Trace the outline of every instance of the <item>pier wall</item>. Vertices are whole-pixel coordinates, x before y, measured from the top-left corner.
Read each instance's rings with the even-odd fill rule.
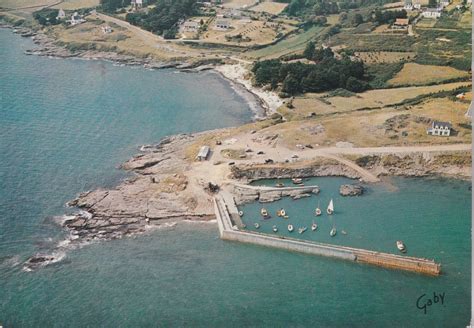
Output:
[[[273,236],[255,232],[242,231],[238,229],[236,224],[232,221],[226,201],[229,198],[227,194],[225,198],[219,196],[214,198],[214,207],[218,224],[221,239],[246,243],[315,255],[336,258],[388,268],[409,271],[436,276],[440,274],[440,265],[431,260],[419,258],[403,256],[398,255],[336,245],[332,245],[295,239],[293,238]],[[231,209],[235,211],[235,204],[231,204]]]

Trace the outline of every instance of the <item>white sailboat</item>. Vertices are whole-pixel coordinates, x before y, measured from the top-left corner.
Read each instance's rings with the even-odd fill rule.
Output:
[[[260,212],[261,214],[264,218],[268,217],[268,211],[264,208],[262,208]]]
[[[332,199],[331,199],[327,208],[327,214],[331,215],[332,214],[334,213],[334,204]]]
[[[289,224],[288,227],[288,231],[291,232],[295,229],[294,228],[292,224]]]
[[[336,235],[337,231],[335,227],[333,227],[330,232],[330,236],[333,237]]]
[[[278,229],[276,225],[273,225],[272,229],[274,233],[275,231],[275,233],[278,232]]]
[[[259,223],[255,223],[254,226],[256,229],[259,229],[260,226]]]
[[[311,228],[312,231],[316,231],[318,227],[318,225],[313,221]]]

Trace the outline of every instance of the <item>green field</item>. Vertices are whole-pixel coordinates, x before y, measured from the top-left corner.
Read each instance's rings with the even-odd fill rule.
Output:
[[[270,58],[276,58],[299,51],[301,51],[305,48],[307,41],[314,40],[320,36],[325,27],[315,26],[302,33],[295,35],[289,37],[281,41],[274,45],[270,46],[257,50],[246,52],[244,56],[252,59],[261,58],[269,59]]]

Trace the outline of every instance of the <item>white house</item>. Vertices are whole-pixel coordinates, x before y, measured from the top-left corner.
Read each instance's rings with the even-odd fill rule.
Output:
[[[76,12],[75,12],[68,21],[69,22],[71,26],[73,26],[86,22],[86,20],[80,15]]]
[[[181,30],[184,32],[197,32],[200,26],[201,25],[197,22],[193,21],[185,21],[181,26]]]
[[[216,20],[215,28],[219,30],[226,30],[230,28],[231,26],[229,21],[227,20]]]
[[[138,9],[143,7],[143,0],[131,0],[131,7],[134,9]]]
[[[210,147],[208,146],[202,146],[199,151],[197,156],[196,157],[197,160],[202,161],[206,160],[208,157],[210,153]]]
[[[66,15],[63,9],[59,9],[58,14],[56,18],[58,20],[60,20],[66,18]]]
[[[428,129],[427,132],[428,135],[445,136],[450,136],[452,126],[450,123],[446,122],[437,121],[433,121],[431,128]]]
[[[450,0],[441,0],[439,3],[442,8],[443,6],[443,8],[449,5],[451,2]]]
[[[413,9],[420,10],[421,8],[421,3],[419,1],[415,1],[414,3],[413,1]]]
[[[440,17],[441,15],[441,10],[438,8],[427,8],[422,12],[422,16],[428,18],[434,18],[436,19]]]
[[[108,25],[104,25],[106,26],[102,26],[101,29],[104,34],[107,34],[112,33],[112,28]]]
[[[404,7],[405,10],[413,10],[413,4],[411,0],[405,0]]]

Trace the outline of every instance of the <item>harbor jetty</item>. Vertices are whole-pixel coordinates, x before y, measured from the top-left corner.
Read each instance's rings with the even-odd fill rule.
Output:
[[[441,271],[441,266],[432,260],[398,255],[342,246],[313,242],[280,236],[273,236],[256,232],[239,230],[238,226],[242,226],[235,203],[231,194],[223,192],[219,195],[215,196],[213,200],[215,213],[221,239],[277,248],[292,251],[341,259],[361,263],[369,264],[386,268],[409,271],[434,276],[438,276]]]

